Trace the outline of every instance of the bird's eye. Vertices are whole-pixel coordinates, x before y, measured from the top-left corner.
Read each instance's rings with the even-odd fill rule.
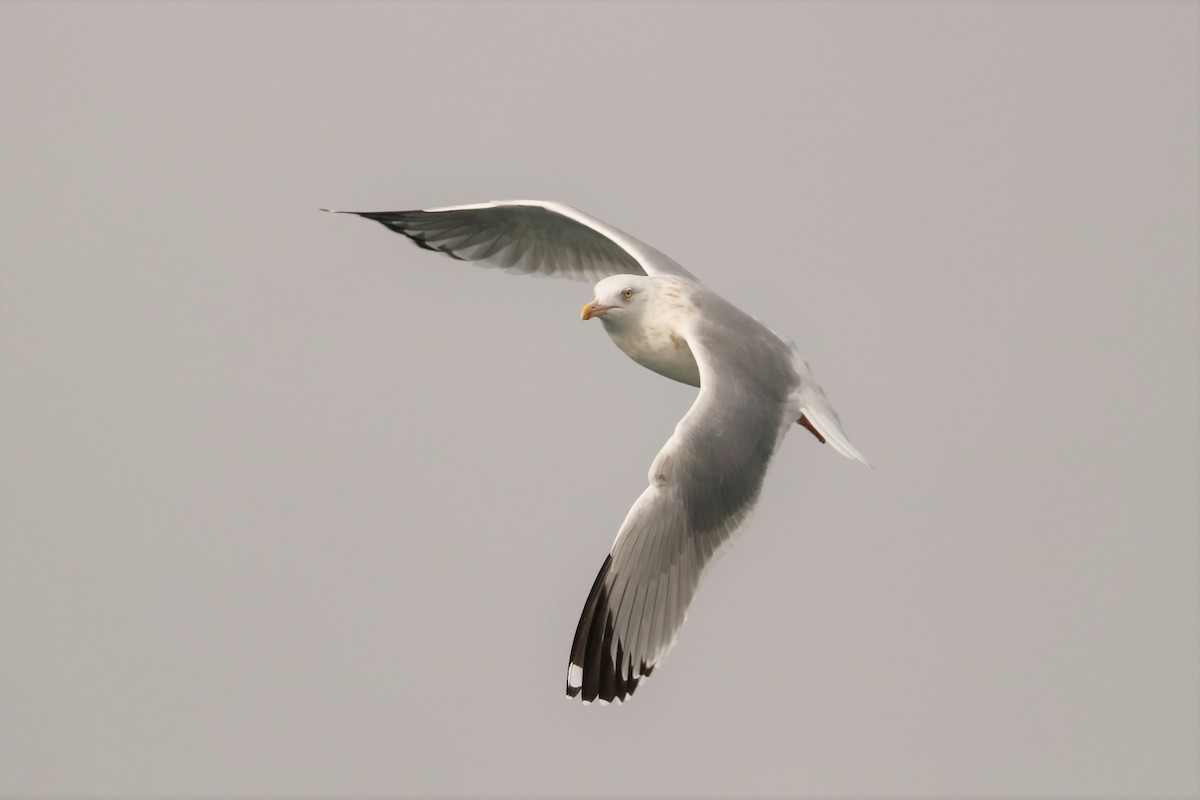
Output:
[[[630,299],[634,293],[632,288],[627,288],[621,293],[625,299]]]

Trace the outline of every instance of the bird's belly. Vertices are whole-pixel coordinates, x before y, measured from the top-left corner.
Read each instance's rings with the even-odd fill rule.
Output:
[[[663,330],[645,332],[635,336],[612,335],[615,344],[633,360],[644,367],[673,380],[694,386],[700,386],[700,377],[698,367],[693,355],[685,340],[673,332]]]

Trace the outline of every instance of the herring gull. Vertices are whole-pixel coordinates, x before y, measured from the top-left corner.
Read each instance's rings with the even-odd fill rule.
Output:
[[[613,342],[635,362],[666,377],[700,388],[693,404],[650,466],[647,488],[632,505],[586,599],[570,651],[566,692],[585,701],[624,701],[659,664],[675,642],[698,583],[717,555],[727,547],[757,501],[769,462],[791,424],[799,424],[843,456],[868,463],[846,437],[838,417],[796,347],[712,291],[668,256],[622,232],[567,205],[554,202],[518,200],[406,211],[349,212],[380,223],[427,249],[512,272],[595,281],[594,298],[583,307],[581,319],[599,318]]]

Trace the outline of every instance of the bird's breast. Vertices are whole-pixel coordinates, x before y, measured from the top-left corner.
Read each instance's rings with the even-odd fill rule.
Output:
[[[650,324],[631,331],[609,330],[610,335],[616,345],[632,359],[644,367],[671,379],[695,386],[700,386],[699,369],[691,350],[685,339],[670,326]]]

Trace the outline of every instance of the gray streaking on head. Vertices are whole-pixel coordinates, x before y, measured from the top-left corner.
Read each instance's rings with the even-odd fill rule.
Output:
[[[703,572],[730,541],[757,501],[770,459],[793,423],[799,423],[842,455],[867,463],[845,436],[838,417],[792,344],[708,289],[672,259],[628,235],[570,207],[554,202],[520,200],[410,211],[358,213],[408,237],[420,247],[515,272],[559,276],[596,281],[594,298],[582,309],[582,319],[599,318],[615,344],[634,361],[673,380],[700,387],[697,398],[650,466],[648,487],[633,504],[587,598],[571,648],[566,691],[569,696],[605,702],[625,700],[661,661],[674,643]]]

